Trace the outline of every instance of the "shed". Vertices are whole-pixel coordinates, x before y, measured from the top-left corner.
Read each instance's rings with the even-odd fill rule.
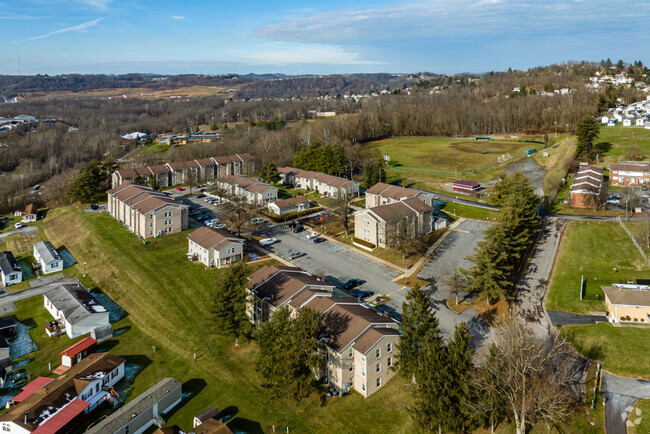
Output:
[[[112,324],[107,324],[94,328],[90,333],[90,337],[96,340],[97,343],[101,343],[113,337],[113,331]]]
[[[526,155],[528,156],[533,154],[537,152],[536,148],[531,148],[524,151],[524,155]]]
[[[452,189],[453,191],[467,194],[480,191],[481,187],[480,183],[469,181],[461,180],[452,183]]]
[[[88,355],[96,352],[97,344],[95,339],[87,337],[64,350],[60,353],[62,366],[71,367],[80,361]]]

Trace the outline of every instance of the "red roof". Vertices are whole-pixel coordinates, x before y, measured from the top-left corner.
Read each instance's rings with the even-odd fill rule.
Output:
[[[76,355],[89,348],[96,344],[96,340],[90,337],[88,337],[83,339],[71,346],[64,350],[60,354],[61,356],[65,355],[72,356]]]
[[[462,180],[451,183],[454,186],[463,187],[468,188],[466,187],[473,188],[479,188],[480,184],[475,182],[469,181]]]
[[[58,432],[77,416],[83,412],[86,408],[90,406],[90,403],[77,398],[76,398],[48,419],[32,433],[47,434],[53,434]]]
[[[53,378],[43,377],[38,377],[32,381],[22,388],[23,392],[15,396],[12,401],[18,402],[22,402],[30,396],[53,380]]]

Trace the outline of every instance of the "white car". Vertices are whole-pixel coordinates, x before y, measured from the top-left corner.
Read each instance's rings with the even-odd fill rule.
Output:
[[[253,218],[251,221],[252,224],[260,224],[266,222],[266,219],[262,218]]]
[[[17,222],[16,224],[15,222],[14,228],[16,229],[20,229],[23,225],[19,222]]]
[[[266,238],[259,241],[259,245],[263,247],[269,246],[278,242],[279,241],[275,238]]]
[[[306,237],[307,239],[311,239],[310,240],[315,238],[318,237],[319,234],[315,232],[313,232],[309,233]]]
[[[220,224],[216,224],[212,227],[215,229],[222,229],[226,228],[226,224],[222,223]]]

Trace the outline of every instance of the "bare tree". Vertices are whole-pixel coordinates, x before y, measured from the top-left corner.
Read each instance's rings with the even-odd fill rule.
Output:
[[[646,248],[650,248],[650,216],[646,215],[645,214],[639,224],[640,229],[641,241],[645,244]]]
[[[229,200],[224,207],[227,222],[236,232],[237,236],[239,236],[242,230],[248,227],[251,219],[255,213],[255,209],[253,205],[247,202],[245,198],[234,196],[229,199]]]
[[[408,212],[398,212],[390,219],[386,223],[385,229],[386,245],[391,248],[395,248],[402,253],[405,258],[413,254],[422,252],[426,249],[426,245],[421,238],[423,234],[421,234],[418,225],[418,220],[416,216]]]
[[[458,296],[460,293],[465,291],[468,285],[467,281],[464,275],[457,269],[454,272],[443,279],[442,283],[448,287],[451,294],[455,296],[456,305],[458,305]]]
[[[354,211],[349,200],[342,198],[338,198],[333,207],[334,212],[343,225],[345,231],[346,237],[349,232],[349,228],[351,217]]]
[[[474,381],[479,395],[500,403],[502,411],[515,420],[517,434],[525,434],[529,428],[538,423],[543,422],[550,426],[558,423],[569,417],[575,402],[570,393],[570,388],[579,382],[582,372],[576,372],[575,364],[569,362],[575,359],[575,354],[564,340],[555,333],[548,334],[543,338],[536,337],[524,324],[517,323],[500,329],[493,329],[489,339],[493,341],[486,359],[480,366]]]
[[[633,212],[641,203],[642,198],[641,197],[641,193],[640,188],[636,187],[623,187],[622,192],[622,203],[626,208],[626,210]]]

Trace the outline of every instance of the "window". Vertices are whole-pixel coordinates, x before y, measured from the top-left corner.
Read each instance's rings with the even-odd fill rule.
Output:
[[[351,358],[353,357],[353,350],[351,347],[349,350],[348,357]]]
[[[361,361],[365,363],[366,359],[364,354],[363,356],[362,354]]]
[[[365,367],[362,367],[361,372],[361,376],[364,377],[366,376],[365,369]]]
[[[378,363],[376,365],[376,371],[377,373],[381,372],[381,365],[382,364]]]
[[[354,368],[354,364],[351,363],[349,366],[349,372],[353,372]]]
[[[381,378],[377,378],[376,385],[378,389],[381,385]]]
[[[392,343],[388,343],[387,346],[387,351],[389,354],[392,350]]]
[[[376,357],[378,360],[381,356],[381,350],[382,349],[378,348],[376,350]]]
[[[387,366],[390,367],[392,366],[392,359],[390,356],[387,360]]]
[[[363,382],[362,385],[362,391],[365,392],[366,388],[365,386],[365,382]]]

